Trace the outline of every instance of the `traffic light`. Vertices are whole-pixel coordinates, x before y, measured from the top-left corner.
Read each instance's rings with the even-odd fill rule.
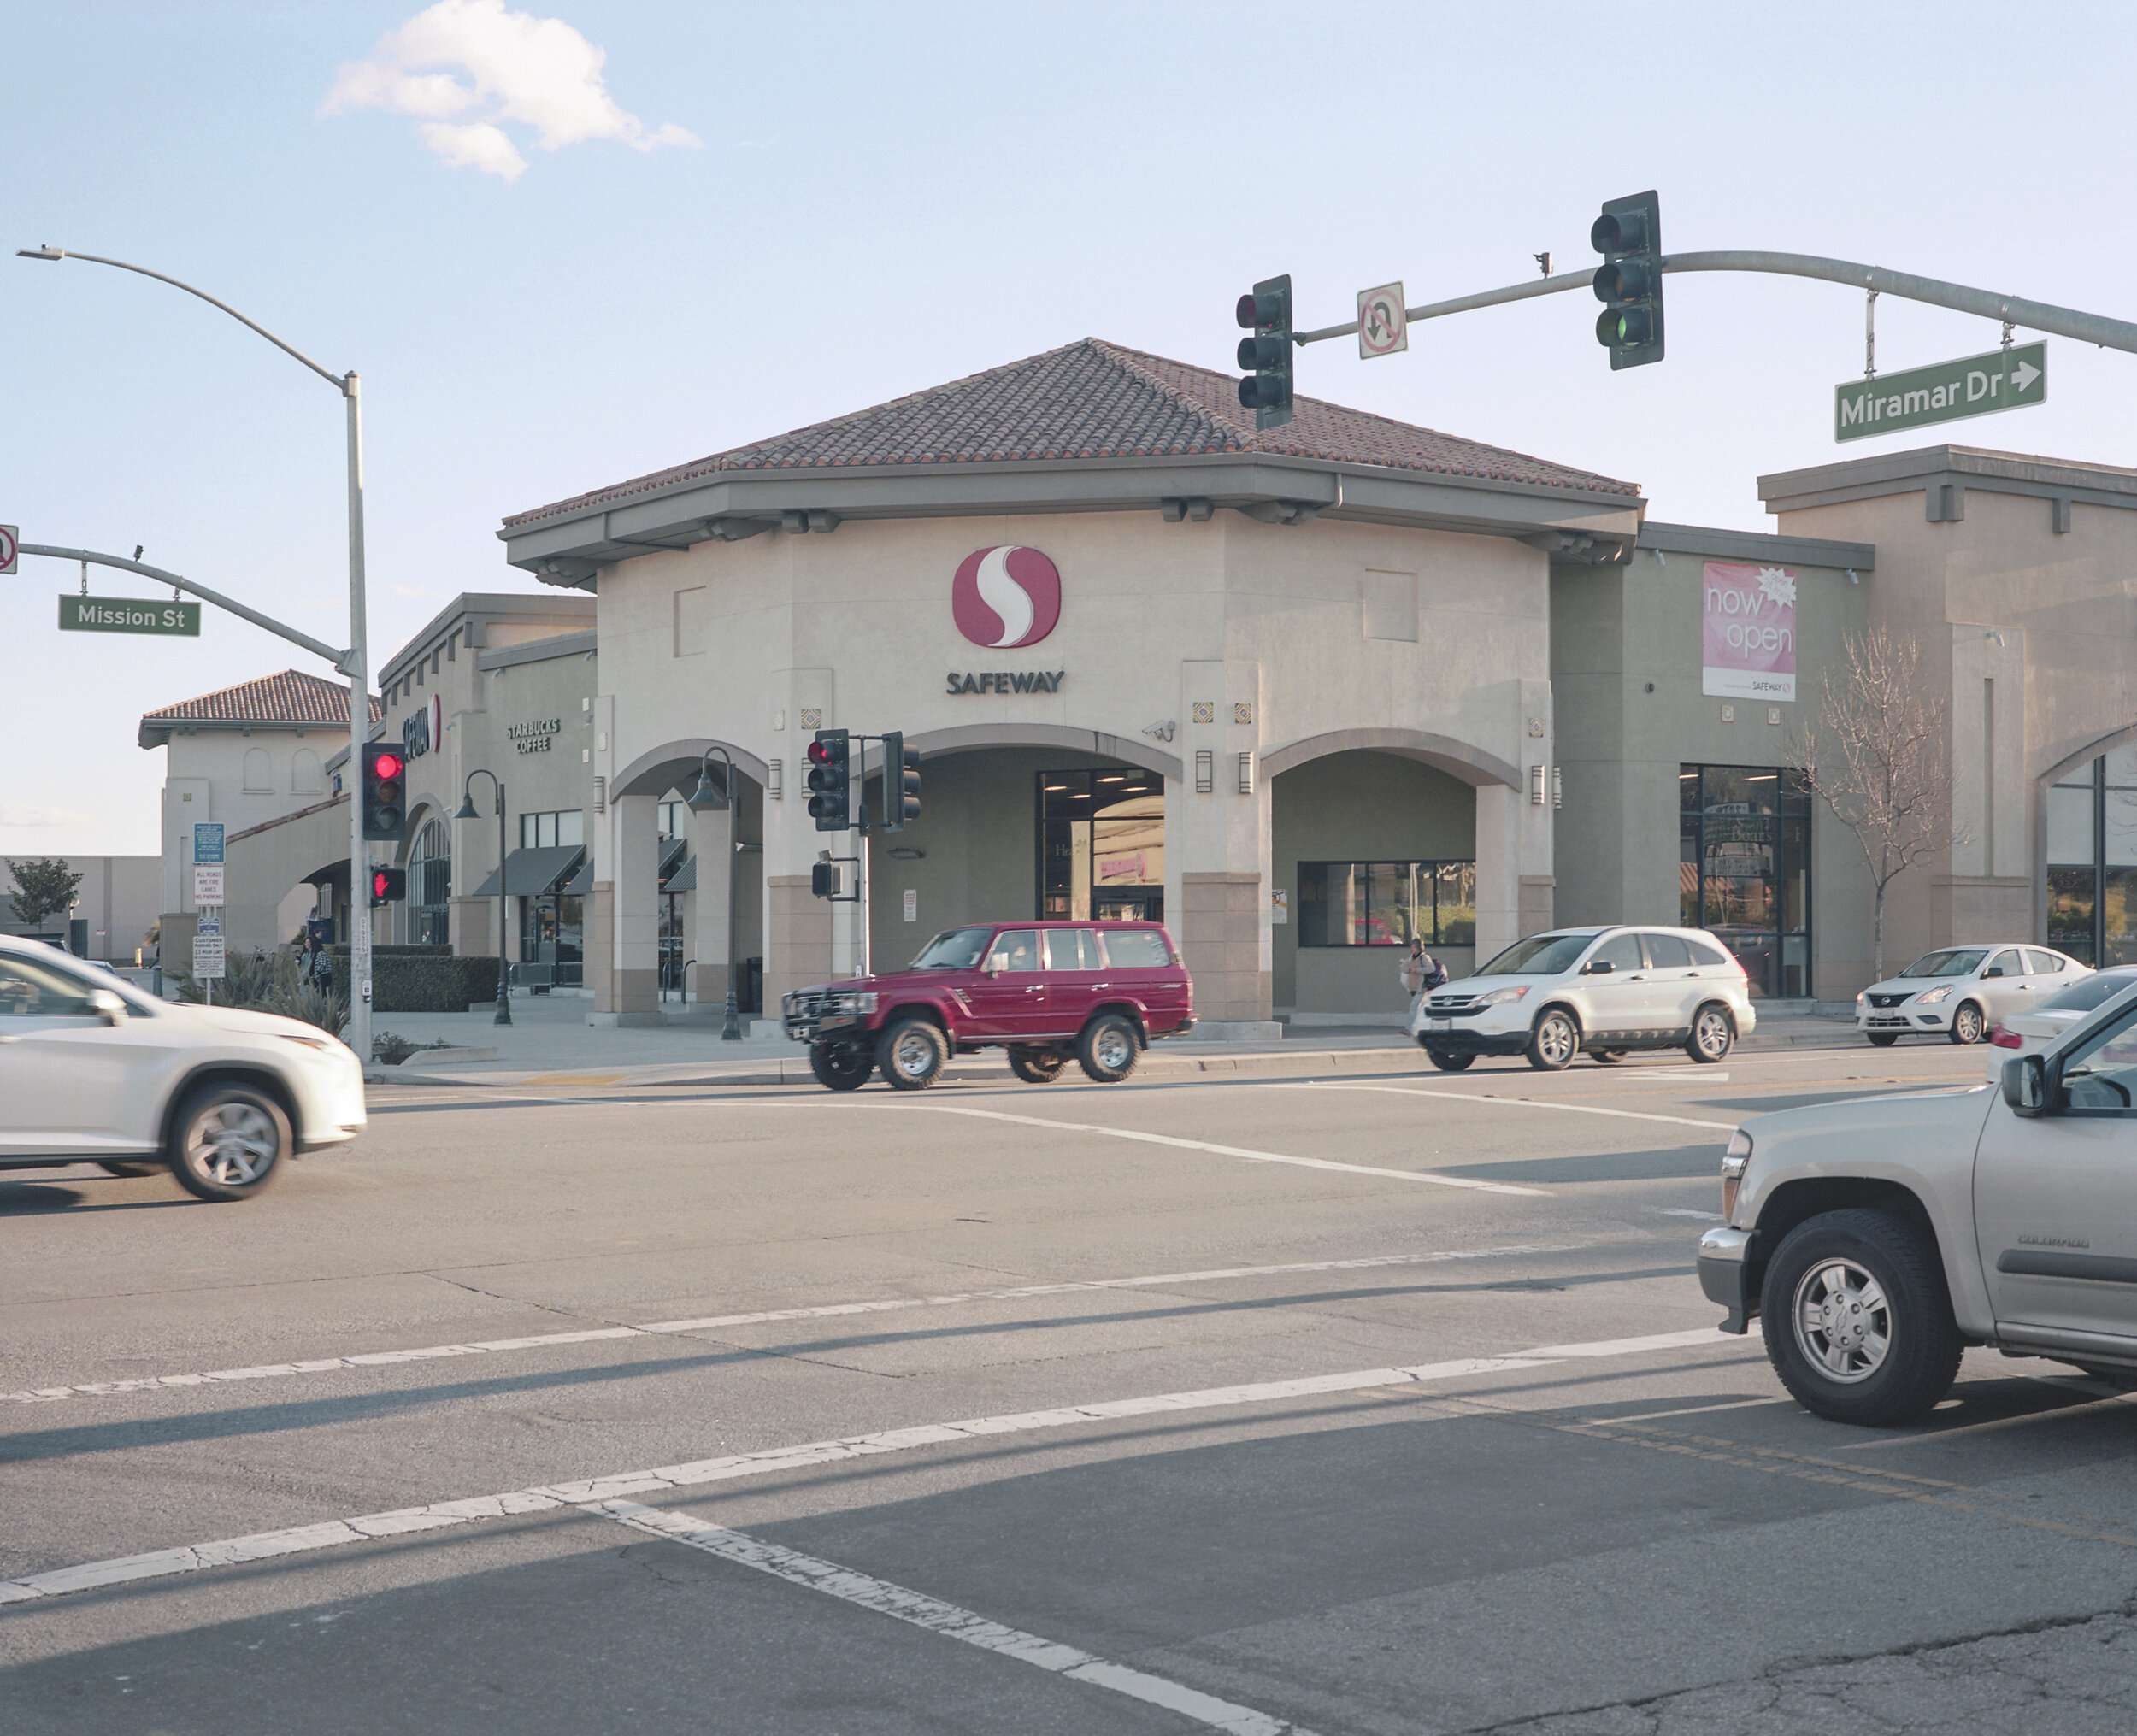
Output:
[[[403,901],[406,891],[406,871],[401,868],[375,866],[370,872],[370,905],[374,908]]]
[[[902,732],[887,732],[883,738],[884,790],[881,828],[885,832],[899,831],[921,814],[921,781],[919,750],[904,746]]]
[[[362,749],[362,772],[360,797],[362,803],[362,835],[365,840],[398,842],[407,838],[406,763],[402,749],[380,744],[365,744]]]
[[[1287,423],[1292,419],[1293,392],[1292,285],[1288,274],[1257,284],[1251,292],[1239,298],[1236,313],[1238,324],[1253,334],[1239,341],[1238,364],[1249,374],[1238,385],[1240,405],[1255,411],[1257,431]]]
[[[1658,196],[1651,191],[1606,203],[1591,231],[1592,245],[1604,256],[1604,263],[1597,269],[1592,284],[1598,298],[1606,305],[1597,323],[1597,339],[1609,349],[1614,370],[1663,360],[1664,338]]]
[[[820,860],[812,865],[811,876],[812,897],[833,900],[838,896],[839,872],[837,864],[828,860]]]
[[[840,832],[851,829],[852,823],[849,733],[843,729],[819,729],[806,752],[809,767],[805,782],[810,793],[807,808],[819,832]]]

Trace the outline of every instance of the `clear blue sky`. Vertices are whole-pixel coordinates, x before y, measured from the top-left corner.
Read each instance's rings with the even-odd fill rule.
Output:
[[[474,60],[440,70],[403,29],[421,5],[7,0],[0,191],[0,516],[34,541],[131,551],[232,591],[339,644],[346,625],[341,408],[332,389],[213,309],[157,284],[92,266],[13,259],[39,242],[135,260],[202,285],[366,384],[374,664],[462,589],[527,589],[492,535],[502,515],[1092,335],[1228,368],[1233,299],[1257,276],[1289,269],[1308,323],[1347,318],[1357,289],[1400,277],[1414,302],[1522,280],[1541,249],[1578,268],[1601,198],[1657,186],[1669,248],[1764,247],[1854,258],[2127,317],[2137,315],[2128,174],[2137,8],[1696,4],[819,6],[539,0],[524,7],[604,51],[604,105],[554,31],[514,49],[473,17]],[[1673,279],[1666,362],[1614,376],[1592,336],[1593,301],[1571,294],[1418,327],[1407,356],[1363,364],[1339,343],[1303,352],[1301,391],[1640,481],[1657,517],[1763,529],[1757,474],[1832,459],[1831,386],[1862,369],[1862,297],[1779,279]],[[308,659],[213,610],[197,642],[58,633],[53,599],[74,571],[29,561],[0,587],[1,852],[153,852],[162,756],[133,745],[141,711]],[[2137,358],[2052,339],[2047,406],[1955,428],[1964,443],[2137,466]],[[1993,325],[1883,302],[1878,358],[1888,370],[1993,347]],[[149,586],[109,574],[91,590],[147,595]]]

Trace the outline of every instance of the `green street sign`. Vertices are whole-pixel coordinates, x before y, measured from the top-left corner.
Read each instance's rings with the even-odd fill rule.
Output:
[[[2038,405],[2046,401],[2045,342],[2038,342],[1904,372],[1844,383],[1835,388],[1835,439],[1845,442],[1954,420]]]
[[[98,597],[62,593],[59,597],[59,626],[61,630],[196,637],[200,635],[201,605],[197,603]]]

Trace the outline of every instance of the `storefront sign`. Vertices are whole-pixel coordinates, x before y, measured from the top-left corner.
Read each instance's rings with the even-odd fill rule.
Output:
[[[1704,621],[1703,694],[1792,702],[1795,697],[1796,648],[1796,574],[1792,568],[1710,562],[1704,565],[1701,586]]]
[[[507,737],[514,741],[518,753],[524,755],[552,751],[555,737],[562,731],[561,717],[509,725],[507,728]]]
[[[1027,547],[998,546],[974,551],[959,565],[953,578],[951,603],[953,619],[960,633],[974,644],[994,649],[1022,648],[1045,640],[1058,621],[1062,598],[1060,574],[1051,559],[1041,551]]]
[[[402,732],[403,753],[409,759],[421,757],[435,747],[442,747],[442,696],[433,694],[430,699],[404,719]]]
[[[949,672],[946,691],[950,695],[983,693],[1050,693],[1058,691],[1066,671],[995,671],[979,674]]]

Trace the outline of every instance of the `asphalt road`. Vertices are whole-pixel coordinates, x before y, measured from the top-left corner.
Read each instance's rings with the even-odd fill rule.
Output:
[[[1517,1065],[1304,1081],[946,1086],[925,1095],[762,1089],[603,1094],[386,1087],[355,1148],[303,1161],[256,1202],[197,1205],[165,1179],[0,1178],[0,1728],[40,1733],[464,1732],[1183,1733],[2122,1731],[2137,1717],[2137,1528],[2129,1399],[2054,1365],[1970,1351],[1954,1396],[1922,1427],[1878,1433],[1818,1423],[1786,1399],[1754,1338],[1723,1337],[1691,1274],[1727,1130],[1745,1113],[1862,1092],[1974,1082],[1979,1057],[1944,1047],[1738,1055],[1721,1069],[1652,1059],[1540,1077]]]

